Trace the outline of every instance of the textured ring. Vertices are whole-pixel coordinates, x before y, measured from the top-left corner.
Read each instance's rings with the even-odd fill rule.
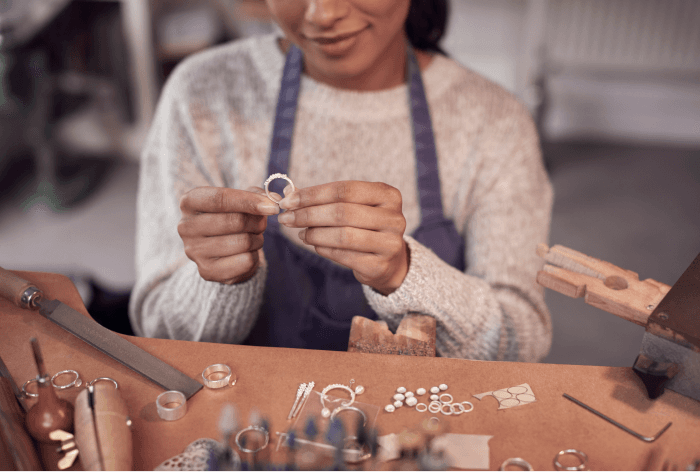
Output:
[[[227,364],[214,364],[209,366],[202,372],[202,376],[205,386],[209,388],[215,389],[224,387],[230,384],[232,387],[236,382],[236,378],[234,377],[231,383],[232,375],[232,370]],[[223,378],[210,380],[210,376],[216,373],[221,373],[225,374]]]
[[[96,383],[100,381],[108,381],[113,383],[116,389],[120,388],[117,382],[117,381],[111,378],[107,377],[102,377],[94,379],[92,381],[88,383],[88,386],[92,386]]]
[[[343,411],[350,410],[355,411],[361,414],[363,418],[363,425],[364,427],[367,423],[367,415],[360,409],[356,407],[352,406],[341,406],[333,410],[333,411],[330,416],[330,420],[334,420],[336,416]]]
[[[26,396],[31,397],[36,397],[40,396],[36,393],[32,393],[28,391],[26,389],[28,385],[34,382],[38,382],[38,378],[34,378],[25,382],[22,387],[22,391]]]
[[[55,374],[51,377],[51,384],[56,388],[60,390],[69,388],[74,387],[80,387],[82,384],[82,380],[81,380],[78,372],[74,370],[68,369],[70,370],[64,370],[59,372]],[[67,374],[74,374],[75,378],[69,383],[65,385],[57,385],[54,381],[56,378],[62,375],[66,375]]]
[[[500,467],[498,471],[505,471],[507,466],[516,466],[521,468],[527,471],[532,471],[534,470],[530,464],[522,458],[517,457],[515,458],[510,458],[503,462]]]
[[[469,412],[473,410],[474,409],[474,405],[470,402],[468,401],[464,401],[460,403],[462,404],[461,405],[467,404],[471,407],[469,408],[471,409],[467,410],[466,409],[462,412]]]
[[[442,404],[443,403],[447,404],[452,403],[454,399],[453,398],[451,394],[447,393],[444,393],[439,396],[439,399]],[[445,396],[447,396],[449,397],[449,401],[443,401],[443,397]]]
[[[278,200],[273,199],[269,191],[269,184],[274,180],[278,179],[282,179],[286,180],[290,183],[292,187],[292,191],[295,191],[295,186],[291,179],[285,174],[277,173],[270,175],[264,183],[264,187],[267,197],[276,204],[280,204]]]
[[[326,407],[324,402],[327,398],[327,392],[334,389],[342,389],[346,390],[350,392],[351,398],[349,402],[342,402],[341,405],[346,407],[350,406],[354,403],[355,399],[355,392],[348,386],[340,384],[332,384],[327,386],[322,390],[320,399],[322,406],[322,417],[328,418],[331,414],[330,410]]]
[[[420,412],[424,412],[428,410],[428,406],[426,404],[422,403],[418,403],[415,407],[416,411]],[[422,409],[418,408],[422,406],[423,407]]]
[[[241,430],[237,433],[235,438],[235,442],[238,447],[242,452],[251,453],[255,453],[263,449],[268,446],[269,442],[269,435],[268,431],[264,428],[260,426],[255,425],[251,425]],[[256,431],[264,435],[265,441],[263,445],[255,449],[249,449],[242,447],[240,442],[240,438],[242,434],[249,431]]]
[[[554,465],[557,470],[574,471],[581,471],[586,470],[588,459],[587,455],[583,452],[576,449],[566,449],[558,452],[554,459]],[[578,466],[572,467],[566,467],[562,465],[559,461],[560,457],[568,454],[573,455],[577,457],[581,462]]]
[[[157,397],[156,402],[157,411],[160,418],[167,421],[172,421],[180,419],[186,414],[187,408],[185,395],[181,392],[173,390],[169,391],[166,391],[162,393]],[[177,405],[173,407],[168,406],[168,405],[174,403]]]

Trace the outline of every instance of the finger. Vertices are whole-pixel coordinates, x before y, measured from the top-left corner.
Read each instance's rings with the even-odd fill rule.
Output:
[[[259,265],[260,258],[259,251],[254,251],[221,258],[208,260],[206,264],[198,265],[200,276],[205,280],[227,284],[232,284],[241,282],[247,280],[253,276]]]
[[[299,237],[306,244],[321,248],[340,249],[378,255],[386,257],[391,257],[400,252],[403,248],[403,237],[349,227],[325,227],[323,228],[308,228],[300,232]]]
[[[369,230],[386,232],[403,235],[406,225],[405,218],[402,213],[385,208],[377,207],[369,207],[365,205],[349,203],[335,203],[288,210],[279,216],[278,221],[286,226],[294,228],[315,227],[337,227],[346,226]]]
[[[180,207],[183,214],[204,213],[218,213],[239,212],[260,215],[273,215],[279,213],[279,207],[265,196],[250,191],[218,187],[199,187],[189,191],[180,199]]]
[[[263,234],[242,233],[233,235],[217,236],[197,239],[197,242],[185,244],[185,252],[188,257],[193,260],[214,259],[231,256],[257,250],[263,247],[264,239]]]
[[[349,269],[353,270],[355,276],[361,283],[370,284],[372,280],[384,279],[390,267],[386,259],[375,254],[360,252],[344,249],[321,247],[316,247],[316,252],[321,256],[337,263]]]
[[[287,196],[280,202],[280,209],[293,209],[325,204],[343,202],[401,210],[401,193],[395,188],[387,184],[379,182],[347,181],[340,181],[309,187],[301,188]]]
[[[184,216],[177,228],[181,237],[214,236],[229,235],[241,233],[246,233],[261,234],[266,228],[268,219],[264,216],[254,215],[243,213],[201,213],[193,215]]]

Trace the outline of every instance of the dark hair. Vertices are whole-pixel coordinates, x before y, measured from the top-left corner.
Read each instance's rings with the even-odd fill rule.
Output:
[[[411,0],[409,12],[405,24],[405,31],[412,46],[417,49],[431,51],[445,54],[438,44],[446,30],[448,14],[448,0]]]

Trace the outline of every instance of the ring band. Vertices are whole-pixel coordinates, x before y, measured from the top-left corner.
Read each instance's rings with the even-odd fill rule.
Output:
[[[81,380],[78,372],[74,370],[69,369],[58,372],[51,377],[51,384],[56,388],[60,390],[70,388],[75,386],[76,388],[82,386],[82,380]],[[54,381],[56,378],[62,375],[66,375],[68,374],[74,374],[75,378],[69,383],[65,385],[57,385]]]
[[[232,382],[232,370],[227,364],[214,364],[209,366],[202,372],[202,376],[205,386],[209,388],[215,389],[224,387],[230,384],[232,386],[236,384],[236,379],[234,376]],[[216,373],[223,373],[226,375],[222,378],[213,380],[208,377]]]
[[[173,390],[169,391],[166,391],[162,393],[157,397],[156,402],[157,411],[160,418],[167,421],[172,421],[177,420],[183,417],[187,411],[186,398],[182,392]],[[173,407],[167,406],[172,403],[176,403],[177,405]]]
[[[534,470],[530,464],[522,458],[517,457],[515,458],[510,458],[503,462],[500,467],[498,471],[505,471],[507,466],[515,466],[520,467],[524,470],[528,471],[532,471]]]
[[[558,452],[554,459],[554,465],[557,470],[570,471],[581,471],[586,470],[588,459],[587,455],[583,452],[576,449],[566,449]],[[559,461],[560,457],[568,454],[573,455],[577,457],[581,462],[578,466],[570,467],[563,466]]]
[[[453,398],[451,394],[447,393],[444,393],[439,396],[439,400],[440,402],[445,404],[449,404],[453,402]],[[445,396],[449,397],[449,401],[444,401],[443,398]]]
[[[119,387],[118,382],[115,380],[111,378],[107,377],[102,377],[94,379],[88,383],[88,386],[92,386],[96,383],[102,381],[108,381],[113,383],[116,389],[120,388]]]
[[[428,406],[424,403],[418,403],[415,407],[416,411],[420,412],[424,412],[428,410]],[[422,406],[422,410],[421,408],[418,408]]]
[[[22,392],[28,397],[33,397],[35,398],[39,396],[37,393],[33,393],[28,391],[27,390],[28,385],[34,382],[38,382],[38,378],[34,378],[25,382],[22,387]]]
[[[283,179],[289,182],[292,187],[292,191],[295,191],[295,186],[291,179],[285,174],[276,173],[271,175],[270,175],[264,183],[264,187],[267,197],[272,201],[277,204],[279,204],[279,201],[274,199],[271,195],[269,191],[269,184],[274,180],[279,179]]]
[[[466,410],[466,409],[463,411],[464,413],[472,411],[474,409],[474,405],[470,402],[468,401],[464,401],[460,403],[463,404],[461,405],[468,404],[470,407],[470,409]]]
[[[255,453],[265,448],[269,443],[269,435],[268,431],[264,428],[260,426],[255,425],[251,425],[243,429],[237,433],[235,438],[235,442],[238,447],[242,452],[251,453]],[[264,444],[256,449],[248,449],[241,446],[240,439],[241,435],[248,431],[256,431],[263,434],[265,439]]]
[[[360,409],[356,407],[352,406],[341,406],[332,411],[330,418],[331,422],[337,415],[343,411],[348,410],[352,410],[357,412],[361,414],[363,418],[363,425],[364,427],[367,423],[367,415]]]
[[[450,403],[446,403],[442,404],[439,411],[444,415],[449,416],[453,414],[453,411]],[[449,412],[445,412],[444,408],[447,407],[448,407]]]

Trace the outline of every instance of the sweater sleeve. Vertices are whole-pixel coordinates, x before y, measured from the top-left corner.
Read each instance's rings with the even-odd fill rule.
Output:
[[[192,86],[196,64],[186,60],[174,70],[165,86],[142,154],[137,201],[136,248],[136,282],[131,296],[129,314],[136,335],[149,337],[227,343],[240,343],[247,337],[259,312],[267,267],[262,250],[260,250],[261,267],[252,278],[242,284],[228,285],[202,280],[196,265],[185,256],[183,243],[176,229],[180,219],[179,199],[190,189],[201,186],[227,186],[217,164],[217,153],[222,144],[216,138],[221,119],[216,112],[216,100]]]
[[[364,285],[364,292],[371,307],[395,330],[406,312],[416,312],[431,315],[437,319],[436,350],[444,357],[513,361],[538,361],[545,357],[551,346],[551,321],[544,299],[544,290],[536,282],[536,274],[542,263],[536,255],[537,244],[548,242],[553,194],[550,182],[543,165],[536,131],[531,119],[523,108],[510,109],[510,117],[497,120],[482,137],[479,146],[483,165],[474,190],[465,204],[470,210],[465,229],[467,270],[463,273],[444,262],[430,250],[410,237],[404,236],[410,250],[410,268],[402,285],[389,296],[384,296]]]

